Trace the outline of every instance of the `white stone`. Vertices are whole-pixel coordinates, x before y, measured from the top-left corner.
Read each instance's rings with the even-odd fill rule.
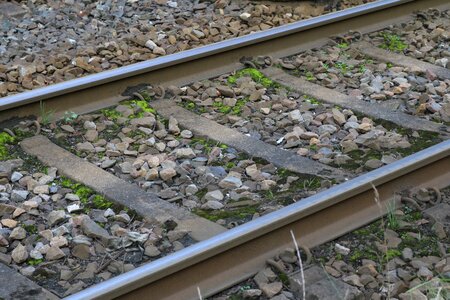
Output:
[[[224,206],[223,204],[217,201],[211,200],[209,201],[208,201],[200,207],[203,209],[217,210],[223,208]]]
[[[146,41],[145,46],[151,50],[153,50],[156,46],[157,48],[157,44],[151,40],[147,40],[147,43]]]
[[[350,253],[350,249],[337,243],[335,245],[335,251],[339,254],[344,255],[348,255]]]
[[[15,172],[17,171],[13,172],[11,176],[11,180],[12,182],[16,182],[20,180],[23,176],[20,172]]]
[[[246,12],[243,13],[239,16],[241,20],[242,20],[246,21],[250,19],[251,15],[250,13]]]
[[[68,205],[66,208],[69,213],[75,212],[81,210],[80,206],[77,204],[71,204],[73,205]]]
[[[204,197],[205,200],[208,201],[219,201],[223,200],[224,196],[220,190],[214,190],[216,191],[207,192]]]

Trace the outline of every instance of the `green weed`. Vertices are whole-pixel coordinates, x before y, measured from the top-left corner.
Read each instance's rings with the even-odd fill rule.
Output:
[[[387,205],[387,227],[393,230],[396,230],[400,228],[399,220],[395,214],[395,203],[393,202],[389,202]]]
[[[345,42],[340,42],[342,43],[337,44],[337,47],[341,49],[345,49],[349,47],[349,44]]]
[[[311,72],[306,72],[305,76],[306,78],[306,80],[311,81],[315,80],[316,79],[313,73]]]
[[[250,76],[256,83],[260,83],[262,85],[267,88],[271,88],[269,87],[275,88],[279,87],[279,85],[263,75],[259,70],[252,68],[247,68],[237,71],[235,74],[228,77],[228,83],[233,84],[237,83],[237,79],[243,76]]]
[[[353,66],[346,64],[348,63],[340,62],[339,61],[334,64],[334,66],[342,73],[346,73],[352,69],[353,67]]]
[[[77,195],[80,199],[81,203],[86,206],[85,211],[86,212],[93,208],[100,209],[105,209],[113,207],[113,203],[107,200],[104,196],[97,194],[91,189],[79,183],[76,183],[71,180],[67,178],[60,178],[60,185],[65,188],[69,188],[72,189],[73,193]]]
[[[305,101],[310,103],[313,104],[317,105],[322,104],[315,98],[310,96],[306,96],[306,94],[304,97]]]
[[[398,35],[392,34],[384,33],[380,36],[382,36],[384,40],[384,42],[380,47],[387,50],[398,52],[405,50],[407,48],[407,44],[404,43]]]
[[[46,125],[50,124],[54,116],[55,110],[46,110],[45,105],[46,104],[42,101],[40,101],[40,122],[42,125]]]
[[[63,119],[65,123],[70,123],[77,119],[78,116],[79,115],[74,112],[70,111],[66,111],[64,114]]]
[[[116,121],[118,118],[122,117],[122,114],[119,112],[114,109],[116,108],[111,108],[109,109],[105,109],[101,110],[101,113],[108,119],[112,121]]]
[[[133,101],[128,101],[123,104],[125,104],[132,108],[137,107],[138,107],[142,110],[141,111],[128,117],[130,119],[136,118],[140,118],[144,116],[145,112],[153,114],[156,114],[156,110],[150,106],[148,102],[144,100],[131,100]]]
[[[35,266],[38,265],[44,261],[43,259],[28,259],[26,262],[27,264],[31,266]]]
[[[0,133],[0,160],[7,160],[10,156],[9,149],[8,151],[7,145],[13,143],[15,140],[15,138],[5,132],[1,132],[3,133]]]
[[[23,224],[21,225],[25,230],[26,231],[30,234],[36,234],[38,233],[38,229],[36,225],[27,225]]]

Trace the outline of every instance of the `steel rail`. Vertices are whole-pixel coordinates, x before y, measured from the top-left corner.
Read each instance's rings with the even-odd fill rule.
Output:
[[[135,299],[198,299],[196,285],[202,292],[203,296],[211,295],[250,276],[263,267],[266,260],[291,244],[290,230],[294,231],[301,244],[311,247],[332,239],[378,218],[382,213],[373,200],[372,183],[378,188],[382,206],[392,199],[395,192],[408,188],[429,186],[443,187],[449,184],[449,161],[450,142],[447,141],[335,187],[202,242],[75,294],[67,299],[108,299],[112,298]],[[39,101],[45,101],[47,108],[60,113],[69,110],[81,113],[112,105],[126,97],[119,95],[128,87],[144,83],[185,84],[201,79],[208,78],[228,72],[239,66],[238,59],[243,56],[270,55],[279,57],[296,53],[303,49],[324,44],[328,36],[338,34],[357,28],[363,33],[381,28],[392,22],[402,19],[414,10],[449,4],[447,0],[382,0],[376,2],[238,38],[198,48],[57,84],[0,99],[0,121],[13,117],[39,113]]]
[[[301,245],[312,247],[333,239],[349,231],[371,222],[386,212],[385,208],[388,202],[396,199],[395,194],[405,189],[419,188],[432,186],[442,188],[450,185],[450,141],[446,141],[322,192],[209,239],[157,260],[68,297],[71,300],[98,299],[198,299],[196,286],[201,289],[203,296],[208,296],[249,277],[263,267],[266,259],[273,257],[277,252],[292,245],[290,230],[294,231]],[[380,195],[380,208],[374,200],[372,184],[376,187]]]
[[[45,101],[47,110],[52,110],[59,116],[69,110],[79,113],[85,113],[112,105],[126,98],[121,95],[127,87],[150,83],[158,84],[163,82],[166,86],[172,84],[186,84],[193,81],[213,77],[233,70],[239,67],[238,59],[244,56],[267,55],[278,57],[296,53],[303,49],[324,44],[329,36],[342,33],[357,28],[362,32],[378,29],[416,10],[444,4],[442,0],[382,0],[328,14],[240,37],[150,60],[40,88],[6,97],[0,98],[0,121],[6,120],[12,117],[18,117],[32,115],[39,115],[41,101]],[[448,0],[443,1],[448,4]]]

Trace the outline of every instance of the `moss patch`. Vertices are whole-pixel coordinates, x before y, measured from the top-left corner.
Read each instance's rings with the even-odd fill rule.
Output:
[[[259,210],[253,206],[249,206],[240,208],[235,209],[223,210],[210,211],[199,209],[192,211],[199,216],[209,220],[215,222],[220,219],[229,220],[245,220],[251,218]]]
[[[191,139],[190,146],[195,147],[196,145],[200,145],[200,147],[204,149],[207,154],[211,151],[213,147],[218,147],[222,149],[226,149],[229,147],[225,144],[221,143],[208,139],[200,138],[198,138],[195,137]]]
[[[250,76],[255,82],[260,84],[267,88],[271,88],[269,87],[276,88],[280,86],[280,85],[273,81],[269,78],[263,75],[259,70],[252,68],[248,68],[237,71],[235,74],[228,77],[228,83],[233,84],[237,83],[237,79],[243,76]]]
[[[15,138],[5,132],[1,132],[3,133],[0,133],[0,160],[6,160],[10,158],[10,152],[7,146],[15,142]]]
[[[30,266],[34,266],[38,265],[44,261],[43,259],[28,259],[26,262],[26,264]]]
[[[85,206],[85,212],[86,212],[93,208],[100,209],[105,209],[113,207],[113,203],[107,200],[105,197],[95,193],[93,190],[79,183],[76,183],[71,180],[67,178],[62,177],[59,182],[62,187],[69,188],[80,198],[80,202]]]
[[[403,42],[399,36],[394,34],[384,33],[382,33],[381,36],[384,40],[384,43],[380,45],[380,48],[396,52],[400,52],[406,49],[407,48],[407,44]]]
[[[107,108],[109,109],[105,109],[101,110],[101,113],[107,118],[112,121],[116,121],[119,117],[122,117],[122,114],[119,112],[114,109],[116,108]]]
[[[131,108],[134,108],[139,107],[140,109],[139,108],[140,111],[136,113],[129,116],[128,118],[131,119],[135,118],[139,118],[143,117],[145,113],[147,113],[156,114],[156,110],[150,106],[148,102],[144,100],[130,100],[132,101],[127,101],[122,103],[122,104],[127,105]]]

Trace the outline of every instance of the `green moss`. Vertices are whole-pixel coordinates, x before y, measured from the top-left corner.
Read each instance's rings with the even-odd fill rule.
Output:
[[[422,235],[420,239],[416,239],[405,233],[401,235],[402,241],[399,246],[398,249],[410,248],[413,250],[416,256],[439,256],[440,254],[439,248],[438,244],[439,240],[436,236],[425,233]]]
[[[306,78],[306,80],[311,81],[315,80],[316,79],[313,73],[311,72],[306,72],[305,76]]]
[[[60,180],[60,185],[65,188],[69,188],[80,198],[80,202],[86,206],[85,212],[88,212],[91,208],[104,209],[113,207],[113,203],[107,200],[104,196],[97,194],[91,189],[79,183],[76,183],[71,180],[67,178],[62,177]]]
[[[318,105],[322,103],[320,102],[315,98],[310,96],[309,96],[304,96],[305,101],[311,103],[311,104],[315,104]]]
[[[80,185],[74,189],[75,194],[78,196],[79,196],[80,200],[83,204],[87,204],[88,203],[88,199],[93,193],[94,195],[94,191],[87,187]]]
[[[345,49],[349,47],[349,44],[345,42],[342,42],[338,44],[337,47],[341,49]]]
[[[133,100],[129,101],[123,102],[124,105],[128,105],[131,108],[139,107],[140,109],[140,111],[138,113],[130,115],[128,118],[131,119],[136,118],[140,118],[144,116],[146,112],[147,113],[156,114],[156,110],[150,106],[148,102],[144,100]]]
[[[392,51],[399,52],[404,50],[407,48],[407,44],[404,43],[398,35],[392,34],[384,33],[380,35],[384,38],[384,42],[380,47],[380,48]]]
[[[353,66],[349,65],[346,63],[338,61],[333,65],[342,73],[346,73],[352,69],[353,69]]]
[[[26,138],[34,136],[34,132],[30,130],[21,130],[20,128],[16,128],[13,130],[16,137],[16,141],[21,141]]]
[[[236,166],[234,162],[228,162],[225,164],[225,168],[230,169],[231,169]]]
[[[228,114],[231,110],[231,107],[223,104],[222,102],[218,101],[213,103],[213,107],[216,108],[217,111],[224,114]]]
[[[275,198],[272,190],[269,190],[265,192],[265,198],[269,200],[273,200]]]
[[[201,114],[206,112],[206,108],[205,107],[196,105],[194,102],[190,101],[184,101],[179,104],[179,105],[191,111]]]
[[[104,209],[111,208],[113,205],[113,203],[107,200],[106,199],[106,198],[102,196],[97,194],[92,197],[91,200],[95,208],[100,209]]]
[[[230,219],[243,220],[251,217],[259,210],[254,206],[246,206],[248,207],[243,207],[235,209],[210,211],[198,209],[193,212],[200,216],[214,222],[220,219]]]
[[[44,261],[43,259],[31,259],[31,258],[27,260],[26,263],[27,264],[30,266],[34,266],[38,265]]]
[[[8,149],[8,144],[12,144],[15,140],[15,138],[11,136],[7,133],[6,132],[2,132],[1,134],[0,132],[0,160],[6,160],[10,158],[10,153]]]
[[[25,229],[26,232],[27,230],[27,233],[32,234],[36,234],[38,233],[38,229],[36,225],[28,225],[22,224],[21,227]]]
[[[289,287],[290,285],[290,283],[288,275],[284,273],[279,273],[278,276],[279,280],[282,282],[285,287]]]
[[[78,114],[74,113],[76,112],[69,111],[65,111],[63,118],[64,122],[67,123],[71,123],[78,118]]]
[[[194,195],[198,197],[198,199],[202,199],[206,194],[208,192],[207,188],[202,188],[204,189],[201,189]]]
[[[397,249],[388,249],[385,256],[386,261],[388,261],[396,257],[402,256],[401,255],[401,251],[400,251]]]
[[[242,109],[246,103],[247,103],[249,99],[248,98],[244,98],[242,99],[238,99],[235,105],[232,109],[232,114],[235,115],[240,115],[242,111]]]
[[[197,144],[202,145],[206,153],[209,153],[212,149],[214,147],[218,147],[222,149],[227,149],[228,147],[228,145],[222,143],[216,142],[212,140],[194,137],[194,138],[191,139],[190,145],[192,146],[199,145]]]
[[[45,173],[48,168],[48,167],[42,164],[35,156],[31,156],[26,153],[19,147],[15,147],[14,150],[14,157],[20,158],[24,161],[23,166],[23,168],[27,170],[31,173]]]
[[[291,204],[307,191],[318,190],[321,186],[322,178],[314,176],[299,176],[299,174],[293,172],[285,169],[277,169],[277,175],[283,183],[286,183],[287,178],[290,176],[300,178],[295,181],[290,183],[288,190],[278,191],[279,190],[267,191],[264,196],[269,200],[276,199],[277,203],[285,206]]]
[[[439,136],[439,134],[437,133],[422,131],[418,131],[419,135],[420,136],[416,138],[411,136],[411,131],[405,131],[407,132],[402,134],[406,134],[410,135],[409,140],[411,146],[407,148],[401,149],[396,149],[396,151],[404,157],[420,151],[422,150],[430,147],[441,142],[442,140]]]
[[[105,109],[101,110],[101,112],[104,116],[110,120],[115,121],[120,117],[124,116],[119,112],[114,109],[116,108],[108,108],[110,109]]]
[[[318,146],[315,144],[313,144],[309,146],[309,149],[313,151],[317,151],[318,150]]]
[[[237,71],[235,75],[232,75],[228,77],[228,83],[232,84],[236,84],[237,79],[243,76],[250,76],[256,83],[260,83],[262,85],[267,88],[271,88],[269,87],[276,88],[280,85],[276,83],[262,74],[259,70],[252,68],[248,68]]]
[[[382,152],[377,150],[371,149],[366,150],[366,151],[358,149],[359,150],[353,150],[345,154],[352,158],[349,162],[338,166],[340,167],[348,170],[352,170],[356,169],[362,165],[367,161],[371,159],[376,159],[380,160],[382,157]]]

